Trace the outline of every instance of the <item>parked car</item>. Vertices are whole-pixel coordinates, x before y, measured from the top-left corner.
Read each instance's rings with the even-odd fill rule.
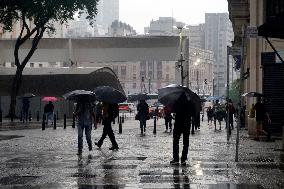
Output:
[[[153,105],[149,107],[149,113],[151,118],[153,118],[154,115],[155,117],[155,112],[157,107],[158,107],[158,117],[161,117],[159,118],[163,117],[164,107],[163,105],[158,105],[158,106]]]
[[[135,111],[135,107],[133,103],[119,103],[119,111],[122,112],[126,112],[131,113]]]

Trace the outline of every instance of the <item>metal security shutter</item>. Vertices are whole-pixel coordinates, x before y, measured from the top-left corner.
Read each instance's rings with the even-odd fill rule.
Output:
[[[271,132],[275,134],[281,134],[282,128],[283,125],[284,127],[284,64],[276,64],[270,63],[266,64],[263,64],[263,93],[266,97],[266,99],[264,103],[266,108],[270,115],[271,120],[272,122],[268,127]]]

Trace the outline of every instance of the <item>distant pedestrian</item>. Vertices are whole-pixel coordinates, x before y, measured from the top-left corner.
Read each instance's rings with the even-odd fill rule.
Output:
[[[30,101],[28,98],[22,98],[22,120],[23,124],[25,122],[27,122],[29,113]]]
[[[118,150],[119,148],[114,135],[111,124],[112,124],[113,120],[119,115],[119,109],[118,104],[111,104],[103,102],[102,109],[103,107],[102,123],[104,126],[102,135],[99,141],[94,143],[96,144],[100,149],[106,136],[108,136],[112,144],[112,147],[108,148],[111,150]]]
[[[140,100],[139,104],[137,105],[138,117],[138,118],[140,122],[141,135],[143,135],[143,132],[146,132],[146,122],[147,118],[149,115],[149,107],[145,100]]]
[[[181,165],[186,165],[187,156],[188,152],[189,143],[190,125],[189,127],[190,122],[191,106],[192,106],[188,100],[187,99],[185,94],[183,93],[179,99],[174,106],[174,109],[176,113],[175,116],[175,120],[173,132],[173,158],[170,162],[170,164],[174,165],[178,165],[179,163],[179,141],[182,134],[183,136],[183,147],[181,159]]]
[[[49,103],[45,105],[44,110],[44,112],[46,120],[46,125],[48,125],[48,121],[49,119],[51,120],[51,124],[53,124],[54,110],[54,106],[52,102],[50,100]]]
[[[97,103],[95,111],[96,113],[96,122],[97,124],[102,122],[102,103],[100,102],[98,103]]]
[[[231,99],[229,99],[227,104],[226,105],[226,110],[229,115],[229,126],[232,128],[230,129],[234,129],[234,123],[233,125],[234,121],[234,115],[236,111]]]
[[[211,106],[209,106],[206,111],[207,115],[208,123],[209,126],[209,122],[212,126],[212,122],[213,120],[214,114],[213,110]]]
[[[254,106],[256,122],[256,134],[254,139],[258,141],[259,141],[259,135],[262,133],[270,137],[269,133],[263,130],[263,125],[265,121],[266,117],[268,121],[268,123],[271,123],[271,121],[268,113],[264,105],[261,101],[261,97],[259,97],[257,98],[257,102]]]
[[[166,129],[165,133],[166,131],[167,133],[169,128],[170,132],[172,132],[172,119],[173,119],[170,108],[167,106],[165,106],[164,109],[164,116]]]
[[[215,132],[217,129],[216,130],[217,122],[216,124],[217,120],[219,124],[219,130],[221,130],[221,122],[222,122],[224,118],[226,113],[225,112],[224,108],[223,107],[219,102],[219,100],[216,100],[216,102],[213,107],[214,113],[214,120]]]
[[[82,155],[83,145],[83,133],[85,129],[86,142],[87,141],[89,151],[93,150],[92,149],[92,142],[91,137],[92,123],[96,122],[95,121],[95,115],[93,106],[90,102],[86,101],[83,99],[82,99],[78,101],[75,108],[74,115],[77,119],[78,137],[78,151],[77,155]]]

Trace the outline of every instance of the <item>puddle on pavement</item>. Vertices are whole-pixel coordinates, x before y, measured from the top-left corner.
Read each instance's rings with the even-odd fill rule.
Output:
[[[22,184],[26,184],[33,181],[38,178],[40,177],[38,176],[21,176],[13,175],[15,176],[10,176],[1,178],[0,181],[0,185],[7,185]]]
[[[21,138],[25,136],[15,135],[0,135],[0,141],[3,140],[10,140],[16,138]]]
[[[259,158],[248,159],[244,159],[241,161],[244,161],[247,162],[245,161],[250,162],[275,162],[274,159],[262,157],[257,157]]]
[[[97,167],[95,168],[98,169],[111,169],[109,170],[114,169],[136,169],[137,167],[137,165],[115,165],[103,164],[105,165],[100,165]]]
[[[114,160],[138,160],[143,161],[148,158],[146,157],[115,157],[111,159]]]

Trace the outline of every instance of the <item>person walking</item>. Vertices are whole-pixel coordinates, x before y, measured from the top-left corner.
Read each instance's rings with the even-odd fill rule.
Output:
[[[109,150],[118,150],[119,148],[114,135],[111,124],[112,124],[113,120],[117,117],[119,113],[119,109],[118,104],[114,103],[114,104],[103,102],[102,109],[103,113],[102,118],[102,123],[104,126],[102,135],[98,142],[95,142],[95,145],[100,148],[102,148],[101,147],[106,136],[108,136],[112,144],[112,147],[109,148]]]
[[[216,102],[213,107],[214,113],[214,121],[215,131],[217,130],[216,128],[216,124],[217,120],[219,124],[219,130],[221,130],[221,123],[223,119],[225,116],[225,111],[224,111],[222,106],[219,104],[219,100],[216,100]]]
[[[166,129],[165,132],[168,132],[168,127],[171,133],[172,131],[172,120],[173,118],[171,114],[170,108],[167,106],[165,106],[164,109],[164,116]]]
[[[83,145],[83,133],[85,129],[86,142],[87,141],[89,151],[93,150],[92,149],[92,142],[91,137],[92,123],[95,123],[95,116],[94,109],[91,103],[82,99],[78,101],[75,108],[74,115],[77,119],[78,137],[78,151],[77,155],[82,155]]]
[[[140,122],[141,135],[143,135],[143,131],[145,134],[146,130],[146,123],[147,117],[149,113],[149,107],[145,100],[140,100],[139,104],[137,105],[138,117],[138,118]]]
[[[175,116],[175,120],[173,132],[173,158],[170,162],[170,164],[174,165],[178,165],[179,163],[179,141],[182,134],[183,136],[183,147],[181,159],[181,165],[186,165],[187,156],[188,152],[189,142],[190,128],[189,123],[190,125],[190,118],[191,110],[190,112],[192,106],[188,100],[187,99],[185,94],[183,93],[179,99],[176,103],[174,107],[175,112],[176,112]]]
[[[234,128],[234,123],[233,125],[234,119],[234,115],[236,111],[231,99],[229,99],[227,104],[226,105],[226,110],[229,115],[229,125],[233,131]]]
[[[51,120],[51,124],[53,124],[53,120],[54,112],[53,114],[54,110],[54,106],[52,102],[50,100],[49,103],[45,105],[44,110],[46,121],[46,125],[48,125],[48,121],[49,119]]]
[[[266,119],[267,117],[268,123],[271,123],[270,117],[264,105],[261,101],[261,97],[257,97],[257,103],[255,104],[253,109],[255,110],[256,126],[256,134],[254,140],[260,141],[259,140],[259,135],[262,133],[266,135],[269,139],[270,137],[269,133],[263,130],[263,125],[265,121],[265,117]]]
[[[212,124],[214,114],[213,109],[212,110],[211,106],[209,106],[206,111],[207,115],[208,123],[209,126],[209,122],[211,126]]]

